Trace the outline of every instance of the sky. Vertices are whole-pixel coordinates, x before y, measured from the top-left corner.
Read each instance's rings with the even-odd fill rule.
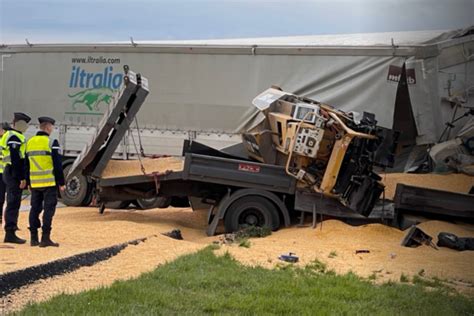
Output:
[[[131,36],[136,40],[171,40],[237,38],[303,35],[358,33],[427,30],[446,30],[466,27],[474,24],[474,0],[277,0],[86,0],[0,0],[0,44],[25,43],[25,37],[32,43],[68,43],[118,41],[127,41]]]

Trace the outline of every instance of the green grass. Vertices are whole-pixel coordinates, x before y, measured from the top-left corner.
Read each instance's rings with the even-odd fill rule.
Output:
[[[324,273],[326,272],[327,266],[326,264],[316,259],[304,267],[304,270],[313,272],[314,273],[320,273],[318,274]]]
[[[334,259],[333,258],[337,257],[337,252],[335,251],[331,251],[329,255],[328,254],[328,258]]]
[[[402,273],[400,277],[400,282],[405,283],[406,283],[410,281],[408,276]]]
[[[250,248],[251,246],[251,242],[247,239],[242,239],[241,241],[240,239],[239,246],[239,247]]]
[[[373,281],[375,281],[377,279],[377,275],[374,271],[370,276],[369,274],[368,280]]]
[[[272,232],[270,228],[266,227],[249,226],[247,227],[242,229],[235,233],[235,237],[237,240],[251,238],[262,238],[271,235]]]
[[[221,257],[216,257],[210,247],[197,253],[181,257],[146,274],[135,280],[116,282],[110,287],[85,292],[75,295],[60,295],[47,302],[29,306],[19,314],[28,315],[93,315],[218,314],[291,314],[295,315],[332,314],[362,314],[367,315],[416,314],[437,315],[470,314],[474,313],[474,300],[454,294],[449,295],[436,289],[427,291],[420,285],[397,284],[391,283],[379,286],[363,280],[351,273],[339,277],[333,272],[326,272],[326,266],[317,260],[305,268],[296,268],[293,264],[284,269],[265,270],[267,269],[242,266],[227,253]]]
[[[450,290],[441,280],[435,277],[431,279],[424,278],[417,275],[415,275],[412,280],[413,284],[418,285],[425,287],[435,288],[447,290]]]

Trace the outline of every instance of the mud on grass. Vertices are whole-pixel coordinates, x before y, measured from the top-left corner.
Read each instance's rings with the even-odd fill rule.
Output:
[[[449,294],[435,289],[428,291],[422,286],[390,283],[382,285],[374,285],[350,273],[342,276],[297,267],[270,270],[258,267],[250,267],[241,265],[228,254],[219,257],[214,255],[213,250],[209,247],[194,254],[184,256],[134,280],[116,282],[109,287],[89,291],[74,295],[62,295],[43,303],[31,305],[18,314],[25,315],[90,314],[159,314],[206,313],[253,314],[257,313],[298,314],[358,313],[363,314],[469,314],[474,313],[474,300],[455,294]]]

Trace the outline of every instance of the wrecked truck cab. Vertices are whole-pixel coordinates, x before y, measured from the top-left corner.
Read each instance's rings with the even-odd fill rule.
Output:
[[[364,112],[360,121],[356,122],[351,113],[346,113],[323,103],[304,97],[297,96],[271,87],[253,100],[253,104],[259,112],[253,125],[242,136],[243,143],[250,157],[260,162],[285,166],[286,173],[297,180],[299,186],[338,200],[350,209],[367,217],[383,191],[381,179],[373,170],[373,166],[392,167],[398,133],[378,126],[374,114]]]

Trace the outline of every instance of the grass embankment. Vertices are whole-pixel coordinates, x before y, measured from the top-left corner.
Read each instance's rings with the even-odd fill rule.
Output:
[[[242,266],[228,255],[217,258],[209,247],[197,253],[182,257],[134,280],[117,282],[110,287],[90,291],[74,295],[62,295],[43,303],[29,306],[19,314],[27,315],[86,314],[92,315],[113,314],[119,315],[160,314],[198,314],[207,313],[230,314],[337,314],[343,313],[372,314],[430,314],[445,315],[474,313],[474,300],[460,296],[442,287],[428,290],[420,285],[394,284],[375,285],[352,274],[339,276],[325,270],[325,265],[317,262],[304,268],[296,268],[284,265],[274,270]]]

